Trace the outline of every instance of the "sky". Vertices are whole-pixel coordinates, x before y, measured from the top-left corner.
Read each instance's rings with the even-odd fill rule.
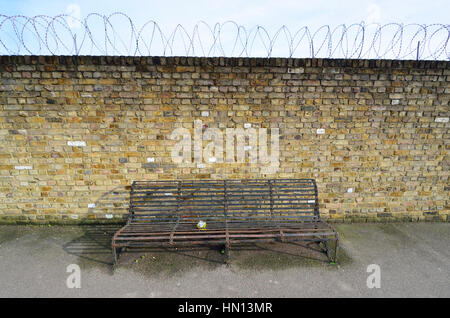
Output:
[[[146,0],[106,0],[0,0],[0,15],[23,15],[27,16],[68,14],[78,18],[84,18],[92,12],[108,15],[117,12],[122,12],[131,18],[138,29],[151,20],[157,22],[167,39],[179,23],[192,35],[194,27],[201,20],[212,26],[216,23],[223,23],[227,21],[233,21],[249,30],[258,25],[263,26],[270,36],[266,39],[257,40],[251,55],[264,56],[267,52],[267,42],[284,24],[291,33],[291,37],[304,26],[308,26],[312,33],[323,25],[329,25],[332,29],[342,24],[348,25],[363,22],[367,24],[374,23],[386,24],[391,23],[448,24],[448,14],[450,7],[450,0],[418,1],[414,0],[402,1],[373,1],[357,0],[341,1],[311,0],[244,0],[217,0],[213,1],[199,0],[166,0],[162,1]],[[239,46],[235,51],[231,50],[235,42],[236,28],[230,23],[225,25],[221,31],[223,45],[229,49],[221,54],[232,55],[239,51]],[[117,33],[124,39],[130,40],[130,33],[126,18],[116,15],[111,21]],[[93,17],[90,29],[99,36],[97,41],[104,42],[104,26],[100,18]],[[383,29],[383,39],[379,39],[382,47],[388,45],[398,29],[394,27]],[[291,46],[278,44],[273,47],[272,55],[284,55],[293,50],[295,41],[291,41]],[[183,46],[180,32],[175,37],[175,45],[170,55],[182,55],[186,50]],[[7,42],[12,29],[7,22],[0,27],[0,41]],[[448,30],[444,29],[434,37],[434,46],[440,46],[448,37]],[[297,54],[310,54],[311,50],[306,42],[298,42]],[[327,36],[323,28],[321,33],[319,32],[314,43],[316,51]],[[406,30],[404,36],[409,33],[410,40],[418,29],[411,28]],[[80,28],[75,21],[70,25],[75,32],[80,32]],[[204,46],[210,47],[207,36],[203,34]],[[197,55],[202,55],[198,42],[195,46]],[[119,50],[122,52],[130,47],[124,43]],[[151,34],[151,28],[146,28],[143,33]],[[415,47],[419,37],[415,37],[412,41]],[[326,54],[326,48],[323,46],[321,53]],[[339,40],[338,32],[333,36]],[[26,41],[31,44],[30,35]],[[282,34],[278,39],[282,42]],[[78,40],[83,36],[79,33]],[[399,44],[405,49],[405,44]],[[0,54],[4,54],[1,47]]]

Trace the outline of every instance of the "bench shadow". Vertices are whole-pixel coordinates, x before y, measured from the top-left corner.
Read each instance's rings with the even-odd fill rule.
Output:
[[[125,220],[116,219],[119,215],[127,215],[128,211],[130,194],[130,186],[119,186],[101,195],[95,202],[95,207],[89,209],[89,214],[93,214],[102,216],[111,215],[115,217],[114,221],[105,220],[106,224],[88,224],[92,222],[79,225],[82,230],[83,235],[80,236],[63,245],[63,250],[67,253],[78,257],[78,265],[83,268],[98,267],[102,267],[106,269],[112,269],[113,261],[111,246],[111,241],[114,234],[119,229],[125,224]]]
[[[81,265],[92,267],[96,265],[101,265],[112,266],[113,262],[111,246],[111,240],[114,234],[122,225],[105,225],[101,224],[99,225],[82,225],[83,235],[72,240],[63,245],[63,249],[66,253],[77,256],[79,258]]]
[[[275,270],[281,270],[291,268],[299,267],[320,266],[329,265],[329,261],[323,248],[318,243],[312,242],[274,242],[270,243],[256,243],[251,246],[247,246],[236,249],[233,256],[234,263],[239,269],[258,270],[266,269]]]

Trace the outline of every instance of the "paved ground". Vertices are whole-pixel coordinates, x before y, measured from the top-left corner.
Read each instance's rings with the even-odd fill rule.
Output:
[[[228,266],[223,264],[223,256],[218,249],[188,250],[156,250],[149,253],[142,252],[126,253],[121,258],[119,268],[113,271],[111,264],[112,259],[109,247],[111,234],[118,226],[0,226],[0,297],[196,297],[332,297],[450,297],[450,223],[396,223],[392,224],[348,224],[336,226],[341,235],[342,249],[340,265],[329,264],[317,245],[269,244],[246,247],[234,252],[232,264]],[[68,264],[78,264],[81,269],[81,289],[67,289],[66,280],[69,275],[66,271]],[[370,289],[365,285],[368,275],[366,271],[369,264],[379,264],[381,271],[381,289]]]

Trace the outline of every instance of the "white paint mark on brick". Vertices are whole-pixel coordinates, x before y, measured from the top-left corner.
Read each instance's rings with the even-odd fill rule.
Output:
[[[329,73],[338,74],[340,73],[340,70],[335,68],[331,68],[329,71],[331,72]]]
[[[171,196],[174,194],[172,193],[164,193],[165,196]]]
[[[449,117],[439,117],[435,119],[435,122],[441,123],[445,123],[449,122]]]
[[[202,163],[198,163],[197,166],[197,168],[205,168],[205,165]]]
[[[73,219],[78,219],[78,215],[74,214],[72,214],[71,217]]]
[[[318,128],[316,131],[317,134],[325,134],[325,129],[321,128]]]
[[[288,73],[293,74],[304,73],[304,68],[300,67],[301,68],[288,68]]]
[[[211,157],[207,160],[210,162],[216,162],[217,159],[215,157]]]
[[[311,203],[315,203],[315,200],[309,200],[306,202]]]
[[[69,146],[84,147],[86,146],[86,142],[84,141],[68,141],[67,144]]]
[[[394,99],[394,101],[393,99],[391,104],[394,105],[398,105],[400,101],[398,99]]]
[[[15,166],[14,168],[17,170],[31,170],[32,168],[32,166]]]
[[[244,123],[244,128],[251,128],[251,123]]]
[[[95,208],[96,204],[95,206],[95,203],[90,203],[89,205],[88,203],[88,208]]]
[[[354,189],[352,188],[348,188],[347,192],[349,193],[353,193]]]
[[[202,117],[208,117],[209,115],[209,111],[202,111],[201,114]]]
[[[113,215],[111,214],[106,214],[105,217],[107,219],[112,219],[113,217]]]
[[[155,158],[151,157],[148,157],[147,160],[148,164],[149,163],[155,162]]]
[[[252,146],[244,146],[244,150],[246,150],[247,151],[252,149]]]

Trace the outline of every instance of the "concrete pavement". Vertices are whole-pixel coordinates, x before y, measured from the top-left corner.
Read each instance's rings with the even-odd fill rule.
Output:
[[[345,224],[335,225],[341,237],[340,261],[338,265],[329,264],[317,245],[293,244],[262,244],[233,250],[231,267],[223,264],[224,257],[217,248],[138,251],[122,254],[119,267],[114,270],[111,265],[112,258],[109,246],[112,233],[120,226],[18,226],[8,225],[0,226],[0,297],[450,297],[450,223],[392,223],[388,224]],[[368,275],[367,266],[371,264],[379,264],[381,273],[381,288],[368,288],[366,283]],[[66,282],[69,275],[66,268],[71,264],[77,264],[81,270],[81,288],[68,288]]]

